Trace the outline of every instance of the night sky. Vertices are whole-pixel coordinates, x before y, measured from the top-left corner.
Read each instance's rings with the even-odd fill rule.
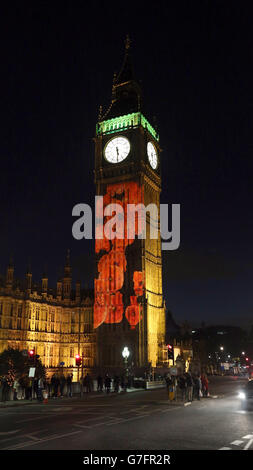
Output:
[[[222,323],[246,326],[253,324],[253,226],[252,222],[253,72],[252,13],[248,2],[203,0],[191,2],[92,2],[74,2],[79,6],[53,8],[46,2],[36,2],[37,7],[2,10],[0,18],[1,42],[1,107],[0,145],[1,159],[0,184],[1,221],[0,244],[0,272],[4,274],[11,253],[14,258],[16,277],[23,277],[30,256],[34,280],[39,281],[46,263],[50,286],[54,286],[64,264],[67,248],[71,250],[74,279],[81,278],[83,286],[93,286],[93,242],[72,239],[72,207],[79,202],[94,204],[95,187],[93,182],[95,125],[97,121],[99,105],[109,106],[113,74],[120,69],[124,55],[124,42],[127,32],[132,40],[132,55],[137,78],[142,82],[147,118],[157,117],[162,152],[162,203],[181,203],[181,246],[176,252],[163,252],[163,276],[166,304],[178,323],[186,320],[195,326],[203,321],[208,324]]]

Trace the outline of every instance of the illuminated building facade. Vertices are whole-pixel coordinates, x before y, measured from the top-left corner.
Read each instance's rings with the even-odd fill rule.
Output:
[[[131,44],[127,38],[124,61],[119,74],[114,76],[111,104],[105,114],[100,107],[99,121],[96,126],[95,147],[95,173],[96,195],[103,196],[103,211],[98,224],[102,226],[102,233],[111,218],[103,212],[109,204],[117,204],[121,206],[124,217],[118,224],[122,223],[122,238],[107,239],[104,232],[103,238],[95,239],[96,269],[94,291],[94,327],[97,333],[97,366],[116,369],[122,365],[122,349],[127,346],[130,352],[129,362],[136,368],[158,365],[164,363],[165,323],[165,309],[162,290],[162,265],[160,231],[160,216],[159,212],[161,185],[159,136],[156,130],[148,121],[142,111],[142,91],[134,76],[129,49]],[[133,233],[127,232],[126,222],[127,214],[127,204],[155,204],[158,210],[158,238],[152,238],[150,233],[152,222],[151,214],[147,213],[146,239],[137,238],[138,223],[133,222]]]
[[[27,270],[25,282],[23,288],[14,278],[14,267],[11,261],[7,270],[6,280],[0,288],[0,353],[9,347],[21,350],[35,349],[35,353],[39,355],[42,362],[47,367],[47,373],[49,377],[60,368],[64,374],[73,373],[73,379],[77,380],[77,369],[75,365],[75,355],[79,353],[83,357],[84,373],[93,369],[96,350],[96,339],[93,328],[93,292],[82,290],[78,281],[74,293],[71,288],[72,281],[71,276],[71,269],[68,254],[65,267],[63,279],[58,280],[56,291],[48,290],[48,279],[46,275],[42,276],[41,284],[39,288],[33,285],[31,269]]]

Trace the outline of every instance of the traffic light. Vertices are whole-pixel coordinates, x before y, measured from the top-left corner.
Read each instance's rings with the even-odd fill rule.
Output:
[[[76,362],[76,366],[79,366],[77,367],[81,366],[82,362],[82,359],[80,355],[78,353],[75,357]]]
[[[28,352],[29,358],[30,360],[34,361],[35,355],[35,350],[34,349],[30,349]]]
[[[173,345],[169,344],[167,345],[168,349],[168,359],[169,359],[173,360],[174,358],[174,354]]]

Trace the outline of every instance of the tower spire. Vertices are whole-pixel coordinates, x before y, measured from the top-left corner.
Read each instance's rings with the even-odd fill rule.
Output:
[[[135,77],[131,54],[131,43],[129,35],[127,35],[125,41],[125,47],[123,63],[118,73],[114,73],[112,87],[112,96],[111,103],[104,114],[100,118],[101,121],[124,115],[140,111],[142,103],[142,92],[139,84]]]

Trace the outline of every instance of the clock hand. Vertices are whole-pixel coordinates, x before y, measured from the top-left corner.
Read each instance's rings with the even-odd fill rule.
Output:
[[[119,154],[118,147],[116,147],[117,157],[117,161],[118,163],[118,158]]]

